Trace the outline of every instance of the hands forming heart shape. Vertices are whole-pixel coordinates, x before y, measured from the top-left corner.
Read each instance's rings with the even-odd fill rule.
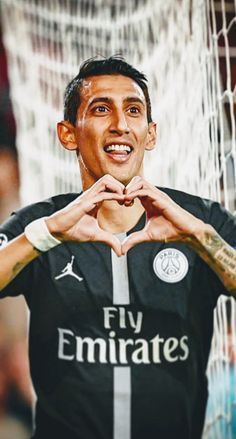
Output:
[[[110,175],[105,175],[86,191],[63,209],[58,211],[48,218],[47,225],[51,233],[59,239],[63,241],[78,241],[82,242],[97,241],[108,244],[115,252],[119,256],[124,255],[130,249],[139,243],[151,241],[165,242],[174,241],[183,241],[194,236],[194,232],[200,229],[204,223],[185,210],[176,203],[165,193],[146,181],[141,177],[134,177],[126,187]],[[146,224],[142,230],[132,233],[121,243],[116,236],[100,227],[97,218],[99,209],[104,201],[112,200],[124,205],[128,208],[133,205],[135,198],[138,198],[146,211]]]

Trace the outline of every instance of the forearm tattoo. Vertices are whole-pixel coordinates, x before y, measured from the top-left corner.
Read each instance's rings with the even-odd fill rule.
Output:
[[[224,246],[224,242],[221,237],[217,234],[214,235],[209,233],[205,233],[205,237],[204,242],[206,247],[210,252],[211,255],[215,256],[216,253]]]
[[[215,232],[210,233],[206,231],[201,238],[193,245],[196,251],[208,264],[216,273],[230,293],[236,295],[236,251],[229,245]]]
[[[26,263],[23,263],[17,262],[13,268],[12,269],[12,278],[13,278],[24,268],[25,264]]]
[[[12,281],[19,273],[25,266],[26,264],[21,262],[17,262],[10,270],[8,270],[1,272],[0,281],[0,291],[5,287],[9,284],[8,283]]]

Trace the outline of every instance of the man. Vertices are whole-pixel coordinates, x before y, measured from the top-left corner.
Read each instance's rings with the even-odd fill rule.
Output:
[[[135,439],[201,438],[207,395],[206,369],[213,327],[213,311],[220,293],[236,294],[236,220],[216,203],[174,190],[156,188],[143,178],[143,152],[154,147],[156,139],[156,126],[151,117],[151,106],[144,75],[119,58],[113,57],[104,60],[88,60],[68,86],[65,95],[65,120],[58,124],[58,133],[62,146],[77,153],[84,193],[60,195],[20,210],[3,225],[1,231],[5,240],[12,240],[1,251],[1,280],[2,296],[24,294],[31,311],[30,330],[30,360],[32,377],[38,399],[36,411],[36,438]]]

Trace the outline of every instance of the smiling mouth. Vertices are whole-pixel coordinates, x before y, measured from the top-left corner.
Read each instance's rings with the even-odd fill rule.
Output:
[[[117,144],[113,143],[115,144],[111,144],[104,147],[104,151],[109,154],[114,155],[120,155],[125,156],[129,155],[132,151],[133,149],[130,145],[124,144]]]

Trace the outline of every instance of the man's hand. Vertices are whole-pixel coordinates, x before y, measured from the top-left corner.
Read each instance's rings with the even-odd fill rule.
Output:
[[[146,241],[161,241],[165,242],[174,241],[182,241],[189,245],[213,270],[218,276],[226,288],[232,295],[236,296],[236,251],[219,236],[216,231],[210,224],[206,224],[182,208],[177,204],[167,195],[150,184],[140,177],[134,177],[126,188],[126,194],[124,204],[128,206],[137,196],[146,210],[147,221],[143,230],[131,234],[122,244],[122,253],[124,254],[131,248],[137,244]]]
[[[139,198],[146,211],[147,221],[145,227],[140,231],[132,233],[122,244],[122,253],[124,254],[132,247],[139,243],[147,241],[161,241],[165,242],[174,241],[183,241],[194,236],[195,231],[203,229],[204,224],[201,220],[195,217],[175,203],[169,196],[140,177],[134,177],[127,186],[125,192],[125,200],[124,204],[128,206],[135,198]]]
[[[121,249],[121,245],[119,241],[115,236],[108,232],[103,230],[99,225],[97,219],[97,213],[102,202],[108,200],[115,200],[123,203],[125,186],[110,175],[105,175],[100,179],[89,189],[64,208],[50,216],[46,221],[49,231],[57,238],[62,241],[75,241],[80,242],[93,241],[97,241],[105,243],[112,247],[118,256],[122,254]]]

